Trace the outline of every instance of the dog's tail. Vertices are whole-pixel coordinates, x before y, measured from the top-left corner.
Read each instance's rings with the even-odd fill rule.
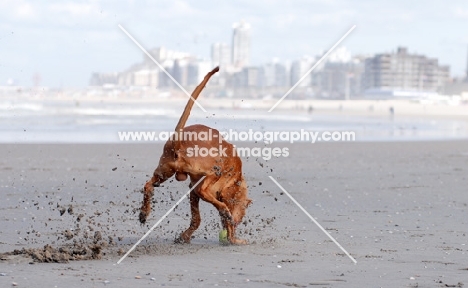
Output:
[[[205,76],[203,80],[195,89],[191,95],[191,97],[188,101],[184,110],[175,129],[175,132],[178,133],[185,127],[187,121],[194,103],[194,102],[198,97],[201,92],[204,88],[207,82],[208,82],[212,75],[219,71],[219,67],[216,67]]]

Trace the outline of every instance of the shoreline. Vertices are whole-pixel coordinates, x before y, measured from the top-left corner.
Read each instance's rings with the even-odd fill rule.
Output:
[[[270,100],[202,99],[199,103],[207,109],[207,113],[202,112],[198,107],[193,109],[190,123],[204,124],[223,131],[230,128],[243,130],[247,127],[256,127],[260,130],[271,131],[296,131],[303,128],[310,131],[355,131],[357,141],[410,141],[468,139],[468,106],[459,106],[424,104],[401,100],[352,100],[348,101],[330,100],[285,100],[272,113],[266,112],[275,103]],[[117,131],[173,131],[172,123],[176,122],[186,102],[185,98],[167,100],[153,99],[149,101],[141,99],[128,99],[123,102],[117,99],[85,99],[37,100],[25,102],[17,99],[0,101],[0,116],[5,120],[3,126],[4,132],[3,143],[25,142],[30,143],[58,143],[62,142],[95,143],[119,143]],[[308,106],[313,107],[309,113]],[[394,111],[392,115],[390,108]]]
[[[315,99],[305,100],[298,100],[284,99],[276,108],[273,113],[282,113],[290,111],[308,113],[309,106],[313,108],[311,115],[315,114],[336,116],[341,115],[378,117],[391,116],[389,109],[393,107],[395,115],[414,118],[440,118],[453,119],[461,121],[468,121],[468,104],[451,105],[450,103],[426,100],[408,99],[396,99],[322,100]],[[39,103],[55,102],[74,106],[84,104],[95,105],[110,104],[165,104],[172,108],[184,108],[187,98],[184,94],[180,96],[168,98],[146,97],[98,97],[84,96],[78,97],[53,97],[49,96],[45,97],[4,97],[0,98],[3,102],[23,100],[28,102]],[[198,100],[201,105],[207,108],[252,111],[263,111],[267,112],[279,99],[253,99],[231,98],[212,98],[200,97]]]

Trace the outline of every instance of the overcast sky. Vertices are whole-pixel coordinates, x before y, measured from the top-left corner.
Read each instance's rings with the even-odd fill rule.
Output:
[[[463,75],[467,65],[468,47],[468,0],[432,1],[387,0],[383,1],[369,0],[346,1],[342,0],[258,1],[112,1],[45,1],[1,0],[0,8],[0,85],[5,85],[9,79],[13,79],[20,85],[33,86],[33,74],[41,74],[41,84],[52,87],[83,87],[87,85],[92,72],[104,72],[121,71],[142,59],[142,53],[116,25],[121,24],[147,49],[165,45],[169,49],[185,51],[209,59],[211,43],[218,42],[231,43],[232,24],[244,18],[252,27],[252,64],[264,63],[275,57],[279,57],[281,61],[293,60],[305,55],[314,55],[329,48],[353,25],[358,26],[342,44],[353,54],[392,52],[398,46],[406,46],[411,51],[438,58],[440,63],[450,65],[452,75]]]

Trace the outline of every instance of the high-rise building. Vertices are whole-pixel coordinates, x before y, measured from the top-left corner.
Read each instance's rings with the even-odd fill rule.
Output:
[[[222,71],[226,69],[229,64],[230,66],[231,60],[231,51],[229,46],[225,43],[213,43],[211,49],[211,55],[212,65],[213,67],[220,66],[221,70]]]
[[[289,85],[288,73],[287,68],[283,63],[280,63],[278,59],[273,59],[273,61],[265,64],[261,67],[260,74],[261,74],[260,79],[260,86],[265,87],[284,87]]]
[[[242,85],[244,87],[258,87],[260,79],[259,78],[259,68],[257,67],[246,67],[244,68],[243,68],[241,73],[243,74],[242,77],[243,82]]]
[[[260,74],[260,85],[263,87],[270,87],[275,86],[275,63],[266,63],[261,67]]]
[[[134,72],[133,81],[133,85],[138,86],[143,86],[158,87],[159,81],[159,69],[154,68],[152,69],[145,69],[139,70]]]
[[[186,60],[182,60],[178,59],[174,61],[174,65],[172,69],[172,73],[173,77],[179,84],[183,85],[187,85],[188,73],[188,64]]]
[[[413,54],[408,53],[407,48],[399,47],[396,53],[390,53],[378,54],[373,57],[366,59],[363,85],[365,90],[392,90],[415,91],[430,91],[434,92],[441,91],[449,79],[449,67],[439,65],[437,59],[433,58],[429,58],[423,55]]]
[[[302,58],[293,62],[291,67],[290,76],[291,84],[294,85],[305,75],[312,66],[313,63],[315,62],[313,57],[307,56],[303,56]],[[298,87],[307,87],[311,85],[311,78],[309,74],[309,77],[304,78],[298,85]]]
[[[250,31],[251,26],[243,20],[239,23],[234,23],[233,26],[232,49],[232,64],[236,67],[241,68],[249,65],[250,61],[251,38]]]
[[[361,93],[361,80],[364,68],[364,62],[362,57],[352,57],[350,52],[344,47],[339,47],[330,54],[325,63],[316,68],[312,74],[311,72],[312,82],[312,86],[314,90],[314,95],[319,98],[338,99],[349,99],[359,97]]]
[[[212,67],[210,62],[199,59],[192,61],[188,64],[187,75],[187,84],[193,86],[195,86],[199,84],[203,79],[206,74],[210,71],[211,71]]]
[[[275,83],[277,87],[283,87],[288,86],[290,85],[289,70],[287,66],[285,64],[281,63],[276,63],[275,66]]]
[[[363,62],[358,58],[353,58],[352,60],[345,62],[326,62],[321,70],[316,73],[312,73],[312,86],[314,87],[314,91],[317,97],[333,99],[343,99],[350,100],[348,99],[359,97],[361,93],[361,79],[364,68]]]

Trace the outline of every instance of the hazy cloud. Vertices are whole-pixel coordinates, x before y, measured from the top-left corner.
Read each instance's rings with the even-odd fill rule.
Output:
[[[462,18],[468,18],[468,8],[467,8],[458,7],[454,9],[454,12],[455,16]]]

